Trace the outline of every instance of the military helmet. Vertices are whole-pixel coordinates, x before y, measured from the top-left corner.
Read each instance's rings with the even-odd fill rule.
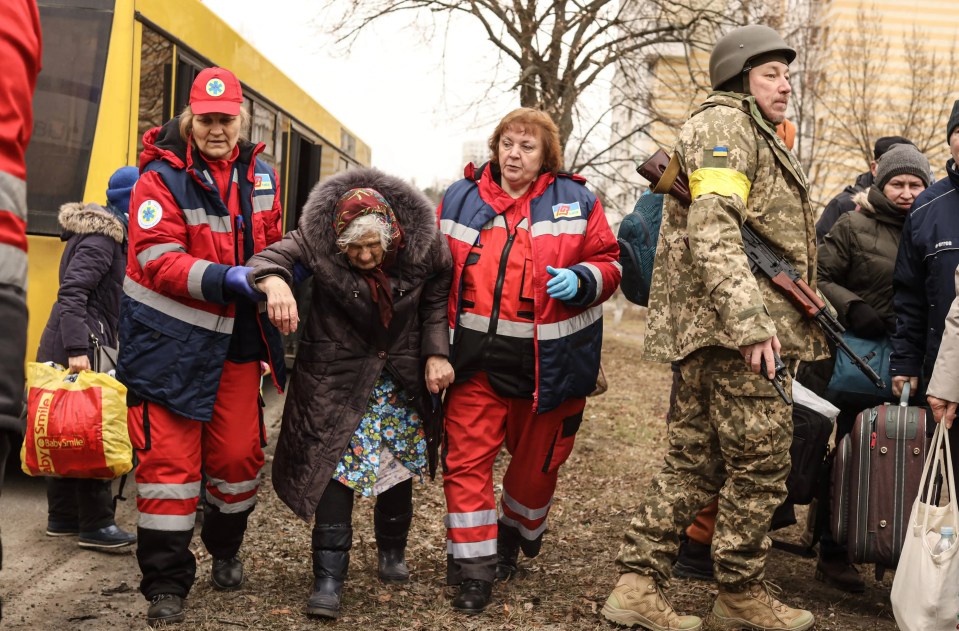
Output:
[[[742,73],[748,60],[764,53],[781,52],[790,64],[796,58],[796,51],[788,45],[776,31],[766,25],[747,25],[733,30],[718,40],[711,54],[709,69],[712,88],[717,90],[722,84]]]

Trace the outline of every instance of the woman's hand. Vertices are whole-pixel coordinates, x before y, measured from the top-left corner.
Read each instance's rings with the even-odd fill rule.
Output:
[[[291,289],[281,277],[270,275],[256,281],[256,287],[267,296],[267,310],[270,321],[285,335],[295,332],[298,326],[298,314],[296,302]]]
[[[425,372],[425,379],[428,390],[433,394],[437,394],[449,386],[454,380],[455,376],[454,369],[446,357],[433,355],[427,358]]]
[[[943,422],[947,430],[950,429],[956,417],[957,403],[945,400],[929,395],[927,399],[936,422]]]
[[[83,370],[91,370],[91,365],[87,354],[68,357],[68,373],[78,373]]]

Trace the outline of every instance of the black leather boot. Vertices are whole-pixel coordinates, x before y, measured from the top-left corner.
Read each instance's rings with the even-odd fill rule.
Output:
[[[459,592],[452,601],[451,605],[453,609],[465,613],[476,614],[481,612],[487,607],[491,600],[492,582],[488,581],[473,579],[466,579],[460,586]]]
[[[158,594],[151,599],[151,603],[147,612],[147,621],[150,626],[158,624],[166,624],[182,622],[185,618],[183,610],[183,598],[177,595],[171,594]]]
[[[381,581],[388,583],[403,583],[408,582],[410,573],[405,561],[405,551],[407,544],[408,534],[412,518],[412,510],[402,515],[394,517],[388,517],[382,514],[378,508],[374,508],[374,529],[378,552],[378,575]]]
[[[237,589],[242,586],[244,579],[243,563],[235,556],[224,559],[214,558],[211,570],[211,582],[216,589],[223,591],[228,591]]]
[[[514,577],[518,571],[518,558],[521,542],[521,537],[517,529],[498,521],[497,550],[496,580],[507,581]]]
[[[318,524],[313,527],[312,540],[313,570],[315,578],[313,590],[306,607],[306,613],[311,616],[337,619],[339,613],[342,589],[347,575],[349,560],[349,551],[352,545],[352,528],[350,524]]]

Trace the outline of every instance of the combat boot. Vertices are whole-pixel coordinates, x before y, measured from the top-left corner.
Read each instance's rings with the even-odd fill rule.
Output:
[[[497,561],[495,578],[499,581],[507,581],[513,578],[518,572],[518,559],[521,543],[521,536],[518,530],[499,521],[498,525],[497,548]]]
[[[702,621],[699,617],[678,615],[669,602],[653,578],[633,573],[627,573],[622,575],[602,609],[602,615],[611,622],[628,627],[639,627],[652,631],[699,631],[702,627]]]
[[[815,621],[813,614],[805,610],[792,608],[777,600],[773,592],[779,592],[778,588],[765,581],[753,581],[741,592],[728,591],[721,586],[712,610],[713,616],[717,623],[727,628],[733,627],[758,631],[803,631],[812,627]]]
[[[690,538],[686,537],[681,540],[678,556],[672,567],[672,573],[674,577],[714,581],[714,571],[710,545],[700,543]]]
[[[817,564],[815,578],[822,582],[849,593],[863,593],[865,589],[865,584],[856,567],[845,558],[821,558]]]

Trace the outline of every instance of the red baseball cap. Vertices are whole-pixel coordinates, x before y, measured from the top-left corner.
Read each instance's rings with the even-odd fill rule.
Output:
[[[227,69],[218,67],[211,67],[200,71],[193,83],[190,94],[190,104],[193,114],[221,113],[233,116],[239,115],[243,99],[241,86],[235,75]]]

